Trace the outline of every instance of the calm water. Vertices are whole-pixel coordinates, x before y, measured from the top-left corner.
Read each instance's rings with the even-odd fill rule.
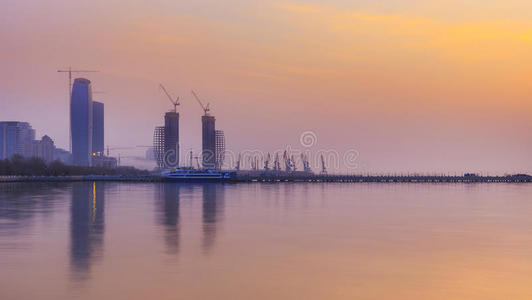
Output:
[[[0,184],[0,299],[367,299],[532,299],[532,185],[502,184],[253,184],[223,185],[133,184],[96,182],[65,184]]]

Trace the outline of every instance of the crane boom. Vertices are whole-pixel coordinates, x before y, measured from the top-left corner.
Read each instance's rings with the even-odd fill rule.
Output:
[[[209,106],[209,102],[205,107],[197,95],[192,89],[191,92],[204,111],[205,115],[207,116],[210,110]]]
[[[160,87],[164,92],[167,96],[170,101],[174,106],[174,112],[177,112],[177,106],[180,105],[179,101],[179,97],[177,97],[175,101],[172,98],[165,88],[162,84],[159,84]]]

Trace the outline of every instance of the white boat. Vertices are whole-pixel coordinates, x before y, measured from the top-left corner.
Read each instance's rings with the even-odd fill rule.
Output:
[[[221,171],[209,169],[200,169],[184,168],[180,168],[176,170],[172,170],[164,171],[160,174],[164,178],[171,181],[187,181],[191,182],[212,181],[230,181],[234,179],[235,171]]]

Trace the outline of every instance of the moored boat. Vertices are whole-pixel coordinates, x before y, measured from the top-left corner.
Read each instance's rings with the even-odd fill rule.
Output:
[[[161,176],[167,180],[172,181],[204,182],[213,182],[230,181],[234,179],[235,175],[235,171],[223,171],[208,169],[180,168],[176,170],[171,170],[162,172]]]

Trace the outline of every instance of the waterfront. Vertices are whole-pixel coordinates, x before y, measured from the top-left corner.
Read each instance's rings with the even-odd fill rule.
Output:
[[[531,299],[532,293],[529,284],[532,273],[532,208],[530,184],[471,184],[291,183],[195,184],[91,182],[68,183],[6,183],[0,185],[0,299]]]

